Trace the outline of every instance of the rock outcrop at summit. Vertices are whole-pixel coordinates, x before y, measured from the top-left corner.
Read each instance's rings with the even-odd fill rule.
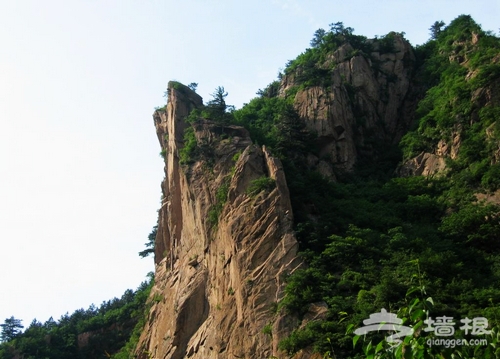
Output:
[[[302,69],[298,67],[295,71],[286,75],[281,82],[280,92],[282,96],[295,86],[300,86],[294,100],[294,105],[305,122],[308,129],[318,137],[317,143],[320,147],[320,158],[325,160],[318,160],[320,172],[328,176],[328,171],[320,170],[333,164],[337,169],[350,171],[360,157],[371,157],[375,155],[374,150],[376,142],[383,143],[396,144],[407,130],[412,120],[416,103],[416,94],[410,83],[415,69],[415,56],[411,45],[400,34],[392,33],[391,38],[392,44],[384,49],[378,41],[367,40],[371,45],[372,52],[367,54],[355,49],[347,42],[335,51],[328,54],[326,60],[319,66],[329,74],[322,79],[323,83],[313,86],[300,87],[301,81],[299,81]]]
[[[253,145],[246,130],[237,126],[225,126],[201,119],[190,124],[185,121],[190,111],[202,105],[201,97],[186,87],[177,83],[169,83],[168,104],[165,111],[155,111],[154,118],[159,140],[165,153],[165,179],[162,185],[163,197],[155,246],[155,283],[150,296],[152,307],[136,351],[139,358],[221,358],[267,358],[278,355],[278,341],[289,334],[292,319],[277,313],[277,302],[283,297],[284,277],[301,264],[296,257],[298,246],[292,230],[293,217],[287,185],[281,163],[263,147]],[[198,143],[204,144],[197,155],[186,164],[181,164],[180,153],[184,146],[184,129],[192,125]],[[250,193],[247,188],[263,177],[269,185]]]

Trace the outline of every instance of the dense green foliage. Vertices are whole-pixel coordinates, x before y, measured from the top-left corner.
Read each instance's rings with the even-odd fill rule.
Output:
[[[23,325],[21,324],[21,320],[17,319],[12,316],[12,317],[6,319],[4,323],[0,325],[1,329],[2,328],[0,336],[0,341],[4,342],[12,340],[18,336],[23,328]]]
[[[297,233],[305,250],[303,254],[310,266],[290,277],[286,291],[287,295],[281,305],[291,312],[304,316],[309,303],[324,301],[330,307],[325,322],[313,322],[303,330],[299,330],[281,344],[284,349],[292,353],[304,346],[313,345],[320,353],[329,349],[328,338],[336,344],[336,354],[345,357],[352,351],[351,338],[344,336],[349,323],[359,326],[363,319],[383,308],[396,312],[405,305],[405,295],[412,286],[411,281],[416,270],[412,262],[418,260],[425,275],[425,286],[436,302],[435,313],[454,317],[465,316],[486,316],[492,321],[496,319],[495,308],[500,302],[500,281],[498,239],[499,222],[493,217],[500,210],[493,206],[476,204],[469,202],[458,207],[457,211],[447,215],[446,210],[455,198],[446,181],[430,180],[418,178],[392,179],[385,183],[371,183],[360,181],[356,184],[319,185],[321,180],[316,180],[319,195],[325,196],[321,202],[313,202],[320,213],[318,224],[306,220],[298,224]],[[342,233],[327,236],[325,232]],[[330,187],[328,192],[320,190]]]
[[[86,310],[82,309],[76,310],[72,315],[66,314],[56,321],[51,318],[43,324],[34,319],[24,332],[17,334],[10,340],[0,344],[0,359],[10,359],[17,354],[26,359],[50,359],[87,358],[91,359],[104,358],[128,359],[135,347],[147,313],[146,302],[152,284],[152,280],[142,283],[136,291],[128,290],[121,297],[102,303],[99,308],[92,305]]]
[[[436,337],[432,331],[428,331],[426,321],[434,309],[434,300],[427,295],[418,261],[413,261],[417,268],[417,273],[413,275],[414,285],[406,294],[406,303],[398,311],[398,317],[402,319],[403,325],[412,327],[416,335],[404,337],[400,344],[390,343],[384,339],[377,338],[374,343],[373,336],[370,341],[364,336],[362,341],[359,335],[354,335],[353,342],[355,346],[361,344],[363,352],[367,358],[388,359],[411,358],[497,358],[500,354],[500,336],[496,327],[480,336],[467,335],[464,331],[455,331],[453,337]],[[350,333],[354,331],[355,326],[351,324],[346,331]],[[327,352],[326,358],[331,358],[332,352]],[[498,308],[493,314],[498,315]]]
[[[339,181],[335,183],[308,169],[306,155],[316,150],[293,107],[294,87],[286,95],[277,97],[276,82],[258,92],[259,96],[234,113],[234,122],[247,128],[256,142],[267,146],[282,159],[292,200],[296,233],[307,268],[296,271],[288,279],[286,295],[278,307],[302,318],[312,303],[323,302],[329,307],[325,319],[310,322],[281,342],[279,347],[291,354],[308,346],[330,358],[367,357],[402,357],[404,353],[389,353],[384,343],[377,346],[353,347],[353,336],[348,330],[362,325],[362,321],[383,308],[398,313],[413,325],[421,325],[425,315],[446,315],[456,318],[487,317],[491,328],[500,326],[500,222],[498,206],[477,201],[474,193],[498,188],[500,184],[500,165],[496,164],[495,153],[499,144],[499,109],[497,105],[481,106],[474,102],[485,88],[494,90],[500,74],[498,67],[499,38],[485,32],[468,16],[460,16],[447,27],[437,21],[431,28],[432,40],[416,49],[418,70],[415,82],[428,89],[418,106],[416,128],[403,138],[400,151],[389,145],[379,151],[384,156],[362,159],[353,173],[336,173]],[[375,45],[381,51],[391,52],[394,32],[372,42],[354,34],[352,29],[333,23],[329,32],[321,29],[315,33],[309,49],[288,64],[284,72],[302,87],[321,85],[327,89],[334,63],[328,63],[329,54],[347,41],[355,50],[354,55],[369,56]],[[458,128],[461,140],[457,158],[448,162],[448,174],[439,178],[394,178],[394,170],[401,161],[424,151],[432,151],[442,138],[450,144]],[[481,348],[444,350],[438,347],[423,349],[424,336],[420,334],[405,344],[409,349],[403,357],[439,357],[446,354],[467,358],[494,357],[494,353]],[[408,316],[427,301],[425,297],[416,297],[416,286],[434,299],[433,309],[421,307],[418,315]],[[490,336],[493,347],[498,341]]]
[[[179,160],[180,164],[188,164],[193,162],[197,155],[199,151],[198,150],[197,142],[194,129],[192,126],[188,126],[184,132],[184,146],[180,149],[179,154]]]
[[[415,130],[408,133],[401,142],[405,158],[413,157],[422,151],[431,151],[443,139],[450,147],[455,137],[460,139],[460,150],[455,160],[450,165],[453,171],[449,176],[455,181],[460,181],[469,186],[478,187],[482,186],[490,190],[498,189],[498,165],[492,166],[500,139],[500,108],[481,99],[486,91],[498,91],[498,82],[500,78],[500,65],[498,58],[500,51],[500,39],[490,33],[483,31],[469,16],[463,15],[453,21],[443,30],[433,32],[434,39],[416,50],[424,57],[420,76],[431,86],[418,106],[417,113],[418,119]]]
[[[248,187],[246,191],[247,194],[252,197],[256,196],[258,194],[263,191],[270,191],[275,188],[275,183],[274,179],[271,178],[266,176],[263,176],[259,178],[252,181],[251,182]]]
[[[298,151],[309,150],[315,152],[313,138],[305,129],[305,125],[293,106],[293,96],[279,97],[274,96],[274,92],[268,90],[269,86],[261,96],[253,99],[241,109],[233,111],[234,123],[245,127],[250,133],[251,138],[258,144],[263,144],[274,151],[280,158],[285,158],[289,150]],[[266,96],[270,91],[273,95],[272,97]],[[275,85],[271,83],[270,87]]]
[[[234,120],[232,114],[234,110],[234,106],[226,104],[225,99],[228,94],[223,87],[219,86],[212,95],[212,100],[210,100],[204,105],[200,109],[196,109],[192,111],[186,120],[189,123],[194,123],[201,118],[209,120],[222,125],[228,124]]]

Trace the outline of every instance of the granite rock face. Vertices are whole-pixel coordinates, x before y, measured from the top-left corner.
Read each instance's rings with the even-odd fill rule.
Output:
[[[317,135],[320,148],[320,157],[340,170],[350,171],[360,156],[374,156],[373,142],[397,143],[407,130],[413,118],[416,96],[410,82],[415,70],[415,56],[411,46],[400,34],[394,34],[390,51],[383,49],[374,41],[372,45],[373,52],[369,54],[361,54],[347,42],[329,55],[321,67],[328,70],[329,75],[322,83],[315,86],[300,87],[300,68],[296,72],[287,74],[281,82],[280,95],[285,96],[286,92],[295,86],[299,87],[294,99],[294,105],[310,131]],[[324,168],[325,163],[320,162]]]
[[[171,82],[166,110],[155,112],[154,119],[159,139],[165,154],[165,178],[162,184],[163,197],[155,246],[155,283],[150,296],[151,310],[136,351],[139,358],[267,358],[280,355],[277,343],[297,324],[295,319],[276,312],[277,302],[283,297],[284,277],[301,265],[296,255],[298,246],[292,230],[293,216],[286,180],[280,161],[272,156],[265,148],[253,145],[246,130],[237,126],[225,126],[201,119],[189,125],[185,119],[191,110],[201,105],[201,98],[187,87]],[[180,152],[184,145],[184,128],[193,126],[198,143],[205,144],[189,164],[180,164]],[[267,186],[249,193],[247,188],[263,177],[267,178]]]

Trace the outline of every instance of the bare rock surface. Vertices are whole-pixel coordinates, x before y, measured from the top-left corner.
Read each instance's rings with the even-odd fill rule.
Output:
[[[398,171],[401,176],[431,176],[435,175],[442,174],[446,168],[445,158],[434,154],[422,152],[421,154],[407,161]]]
[[[295,73],[289,74],[282,80],[280,93],[283,97],[288,90],[295,86],[300,86],[294,98],[294,105],[310,131],[317,135],[320,148],[320,156],[341,170],[351,170],[362,153],[373,156],[373,142],[382,141],[390,143],[397,143],[407,129],[412,120],[413,108],[416,102],[411,90],[411,79],[414,69],[415,57],[410,44],[400,34],[395,34],[391,52],[382,52],[374,45],[374,52],[368,55],[359,53],[348,43],[341,46],[328,57],[322,67],[331,69],[331,76],[328,80],[330,85],[320,84],[301,88]],[[322,171],[326,172],[323,165]]]
[[[201,358],[267,358],[279,355],[278,341],[290,333],[290,326],[280,327],[279,323],[297,324],[293,319],[277,313],[277,302],[283,297],[284,277],[301,265],[296,255],[298,246],[292,230],[293,217],[287,185],[281,162],[262,147],[253,145],[246,130],[237,126],[222,126],[204,119],[192,124],[198,143],[206,144],[209,151],[187,165],[180,165],[179,152],[183,146],[183,132],[188,124],[184,121],[191,109],[201,105],[201,98],[187,88],[169,84],[169,97],[166,111],[156,111],[154,118],[159,140],[165,151],[165,178],[162,185],[163,199],[159,217],[155,256],[155,283],[150,296],[151,310],[136,351],[139,358]],[[252,194],[246,192],[252,181],[263,177],[270,177],[272,185]],[[217,220],[213,222],[213,212],[217,205],[221,188],[227,188],[227,200],[222,206]],[[271,332],[262,330],[266,327],[271,328]]]

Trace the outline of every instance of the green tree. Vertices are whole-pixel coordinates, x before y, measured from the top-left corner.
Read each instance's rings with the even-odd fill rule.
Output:
[[[345,27],[343,23],[344,22],[338,22],[330,24],[329,24],[331,31],[336,35],[341,35],[348,36],[353,34],[354,30],[352,27]]]
[[[284,154],[289,151],[302,151],[306,146],[308,141],[309,135],[304,123],[300,116],[293,106],[293,105],[284,103],[278,111],[277,118],[278,122],[276,126],[278,131],[276,149],[280,154]]]
[[[442,21],[437,21],[429,28],[431,36],[431,39],[437,39],[438,35],[441,33],[442,29],[442,27],[446,24]]]
[[[323,43],[326,32],[324,29],[321,28],[315,31],[313,39],[310,42],[310,46],[314,48],[317,48]]]
[[[218,119],[223,118],[226,111],[227,107],[225,100],[228,94],[222,86],[220,86],[210,95],[214,98],[208,102],[207,106],[210,111],[210,114]]]
[[[20,334],[22,328],[23,329],[24,328],[22,324],[21,323],[22,320],[17,319],[12,316],[9,318],[5,319],[5,320],[4,324],[1,324],[0,327],[2,327],[0,338],[2,342],[6,342],[11,340],[13,339]]]
[[[155,240],[156,238],[158,225],[154,226],[151,232],[148,236],[148,241],[149,242],[145,243],[146,249],[140,252],[139,251],[139,256],[143,258],[147,257],[148,256],[153,253],[154,253],[155,247]]]

